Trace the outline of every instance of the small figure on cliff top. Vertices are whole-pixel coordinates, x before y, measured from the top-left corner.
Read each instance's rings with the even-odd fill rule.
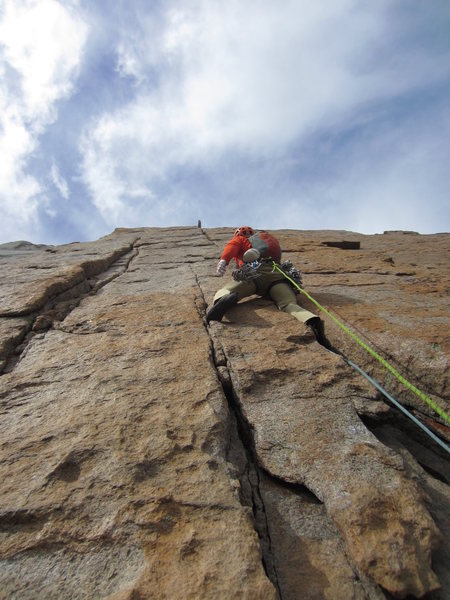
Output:
[[[272,235],[265,231],[255,232],[250,226],[241,226],[234,231],[234,236],[226,245],[217,266],[217,276],[223,276],[230,261],[234,259],[240,269],[233,271],[234,281],[230,281],[215,294],[213,304],[206,313],[206,321],[221,321],[226,311],[237,304],[239,300],[254,294],[271,298],[279,309],[292,315],[298,320],[311,328],[319,342],[327,346],[329,344],[324,335],[323,324],[320,318],[299,305],[292,284],[278,271],[273,269],[273,260],[284,270],[289,277],[301,285],[300,273],[288,262],[281,264],[281,249],[278,240]]]

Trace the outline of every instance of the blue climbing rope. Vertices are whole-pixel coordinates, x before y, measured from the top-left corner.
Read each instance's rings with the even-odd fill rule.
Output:
[[[450,447],[446,445],[443,441],[430,430],[418,419],[412,414],[390,394],[374,379],[356,364],[343,355],[341,355],[346,363],[357,371],[373,385],[391,402],[404,414],[426,433],[433,440],[448,453],[450,454]]]

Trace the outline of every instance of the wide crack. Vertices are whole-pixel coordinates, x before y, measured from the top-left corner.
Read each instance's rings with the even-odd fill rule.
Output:
[[[260,542],[262,563],[265,572],[277,591],[278,597],[282,600],[282,596],[276,571],[266,512],[263,499],[260,491],[261,469],[258,464],[256,452],[250,426],[242,414],[238,399],[238,395],[233,386],[223,349],[217,347],[206,322],[204,322],[206,332],[210,340],[211,352],[215,369],[229,408],[230,420],[230,435],[229,442],[226,452],[226,459],[236,470],[240,483],[240,498],[243,505],[249,506],[252,510],[255,528]],[[198,276],[190,266],[199,294],[195,299],[195,305],[200,318],[204,318],[207,303]],[[202,233],[211,244],[215,245],[203,229]]]
[[[211,341],[214,364],[225,395],[237,432],[238,439],[246,458],[245,468],[241,466],[239,478],[243,492],[242,503],[250,506],[253,512],[255,527],[259,537],[264,570],[276,589],[281,600],[283,596],[276,567],[276,556],[271,539],[268,519],[260,488],[261,477],[267,477],[295,494],[309,494],[311,500],[320,503],[312,493],[303,486],[293,485],[273,476],[259,466],[252,429],[242,413],[238,392],[234,386],[230,372],[230,365],[222,347],[209,328],[205,326]],[[439,448],[430,448],[426,435],[394,407],[390,414],[381,416],[381,424],[378,417],[361,417],[365,425],[379,438],[381,442],[397,451],[402,448],[407,449],[418,463],[435,479],[445,482],[450,480],[449,473],[444,454]],[[344,546],[343,550],[355,577],[355,582],[359,582],[368,598],[392,598],[384,589],[382,593],[378,587],[361,572]],[[392,425],[392,431],[386,431],[382,424],[387,422]],[[231,455],[235,451],[232,440],[227,454]],[[233,463],[233,459],[227,458]]]
[[[250,426],[242,414],[236,391],[233,386],[228,367],[223,364],[223,358],[218,358],[213,339],[207,327],[205,326],[210,339],[214,365],[225,396],[227,400],[231,419],[231,428],[230,441],[227,451],[227,461],[234,465],[238,473],[241,486],[241,502],[251,507],[253,513],[255,529],[259,537],[264,571],[277,591],[278,597],[282,600],[282,596],[277,575],[264,502],[260,490],[260,483],[262,471],[258,463],[253,437]]]

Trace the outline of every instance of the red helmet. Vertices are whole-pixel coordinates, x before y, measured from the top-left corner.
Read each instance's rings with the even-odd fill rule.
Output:
[[[239,236],[249,237],[255,234],[254,230],[251,227],[247,226],[241,226],[236,229],[234,233],[234,237]]]

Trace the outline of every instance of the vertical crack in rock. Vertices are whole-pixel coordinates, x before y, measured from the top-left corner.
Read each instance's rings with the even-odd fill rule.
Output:
[[[199,295],[195,297],[195,306],[198,313],[201,318],[203,318],[206,310],[207,304],[202,288],[201,288],[198,276],[195,272],[191,265],[189,265],[195,280],[197,288],[199,292]]]
[[[239,393],[233,384],[233,379],[230,374],[230,365],[220,343],[208,330],[211,343],[214,364],[230,410],[231,420],[235,430],[231,432],[227,458],[238,469],[241,486],[241,502],[252,509],[255,528],[259,537],[264,570],[276,589],[280,599],[292,597],[291,583],[287,583],[285,579],[281,585],[277,566],[286,559],[273,542],[271,536],[270,512],[266,508],[262,486],[274,485],[309,505],[324,506],[311,490],[305,486],[283,480],[260,466],[254,441],[253,431],[242,411],[239,399]],[[387,597],[376,584],[370,581],[360,569],[348,552],[337,530],[334,534],[340,539],[339,547],[346,559],[353,574],[355,585],[360,585],[366,599],[379,600]],[[241,452],[243,459],[232,455]],[[307,556],[303,557],[307,561]]]
[[[256,453],[250,428],[240,409],[236,393],[226,363],[226,359],[222,349],[218,347],[205,322],[205,329],[210,340],[213,362],[229,408],[231,429],[229,442],[226,454],[228,462],[234,465],[237,471],[241,486],[240,498],[242,503],[252,509],[255,527],[260,543],[262,563],[266,574],[276,589],[279,599],[283,599],[276,571],[264,502],[260,490],[260,468],[257,462]],[[207,303],[197,275],[192,267],[191,268],[200,294],[195,300],[197,312],[202,319],[204,316]]]
[[[251,507],[253,513],[255,526],[260,542],[264,570],[276,589],[280,600],[283,598],[278,581],[273,554],[266,511],[260,490],[261,470],[258,464],[251,429],[240,408],[236,391],[233,386],[228,367],[225,363],[222,349],[217,350],[212,337],[206,327],[211,342],[212,354],[215,368],[229,407],[232,424],[235,430],[230,436],[230,442],[227,453],[227,459],[233,464],[239,463],[239,459],[233,456],[234,452],[245,456],[245,464],[238,466],[241,489],[241,501]],[[233,436],[237,438],[233,442]],[[240,448],[236,449],[236,443]]]
[[[212,243],[214,243],[214,241],[208,234],[206,230],[202,228],[201,231],[201,232],[206,238],[206,239]]]
[[[4,359],[3,368],[0,368],[0,376],[12,371],[21,359],[26,355],[27,349],[32,339],[38,334],[43,334],[54,326],[55,322],[63,321],[80,303],[84,298],[97,294],[99,290],[129,270],[131,262],[139,255],[139,250],[136,245],[140,238],[133,242],[130,250],[119,256],[115,261],[108,265],[107,269],[91,277],[85,272],[83,281],[47,300],[40,310],[26,316],[28,323],[17,338]],[[3,317],[13,319],[16,317]]]

